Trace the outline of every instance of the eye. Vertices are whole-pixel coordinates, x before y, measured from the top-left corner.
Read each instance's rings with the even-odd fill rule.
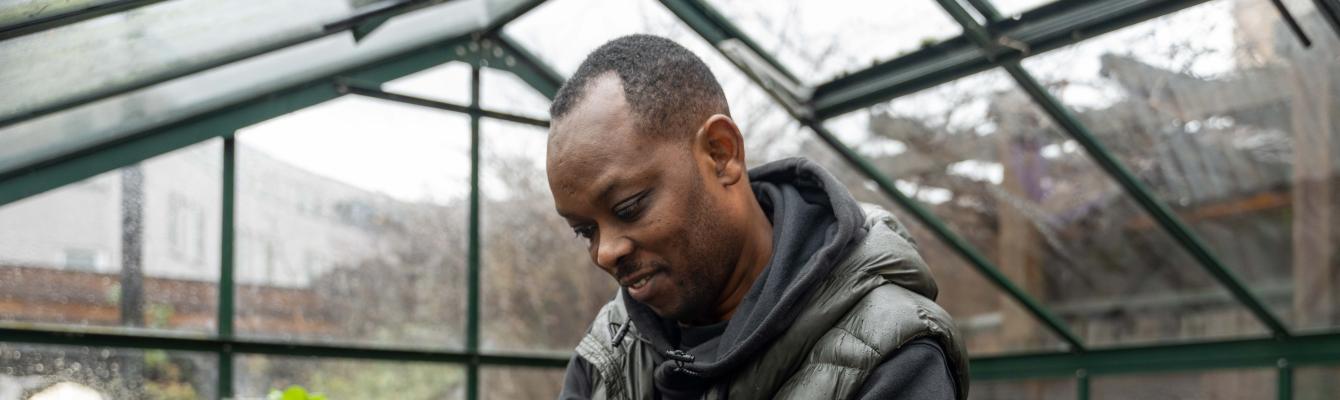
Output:
[[[642,211],[646,202],[645,200],[649,197],[650,191],[645,191],[637,194],[620,203],[614,208],[613,212],[616,217],[625,221],[631,221],[636,219]]]

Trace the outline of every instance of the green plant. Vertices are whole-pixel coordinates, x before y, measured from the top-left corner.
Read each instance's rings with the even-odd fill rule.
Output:
[[[317,393],[308,393],[307,390],[300,386],[294,385],[289,387],[282,392],[276,389],[271,391],[267,396],[267,400],[328,400],[324,395]]]

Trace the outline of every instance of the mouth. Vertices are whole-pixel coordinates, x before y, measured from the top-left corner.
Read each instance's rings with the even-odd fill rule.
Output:
[[[650,271],[620,280],[620,285],[626,288],[629,295],[640,302],[644,303],[651,297],[652,291],[656,286],[657,279],[660,275],[658,271]]]

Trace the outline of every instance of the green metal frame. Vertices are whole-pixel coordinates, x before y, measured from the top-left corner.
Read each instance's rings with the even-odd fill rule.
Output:
[[[990,69],[1007,60],[1016,60],[1078,42],[1082,40],[1202,3],[1209,0],[1059,0],[993,26],[992,31],[1022,45],[1028,50],[993,54],[986,53],[968,37],[960,36],[817,86],[811,103],[817,118],[826,119],[848,112],[863,109],[895,97],[911,93]]]
[[[876,183],[880,190],[906,211],[916,218],[941,240],[952,248],[987,279],[1017,302],[1028,312],[1075,351],[1083,351],[1085,346],[1081,338],[1072,332],[1064,322],[1049,311],[1038,301],[1014,284],[991,262],[970,244],[953,232],[938,218],[896,187],[893,180],[873,166],[870,162],[842,143],[825,128],[820,121],[805,115],[796,115],[794,110],[793,115],[799,122],[808,127],[858,171]],[[702,37],[710,42],[729,59],[735,60],[721,48],[722,42],[736,37],[716,33],[739,31],[723,18],[694,17],[705,5],[695,0],[663,0],[663,4],[683,20]],[[748,76],[776,98],[789,95],[768,89],[772,88],[760,75],[746,66],[737,64]],[[773,60],[764,55],[763,60]]]
[[[391,17],[413,11],[434,4],[436,0],[405,0],[396,2],[376,3],[355,11],[352,15],[324,25],[321,30],[293,35],[274,42],[241,51],[213,61],[184,68],[169,70],[124,83],[111,85],[86,93],[64,99],[58,99],[31,109],[0,117],[0,128],[60,111],[88,104],[149,87],[172,80],[192,75],[317,40],[329,36],[353,30],[357,39],[371,30],[366,24],[373,24]],[[361,26],[368,31],[357,31]]]
[[[989,0],[937,1],[964,29],[964,35],[814,87],[808,99],[775,89],[768,80],[780,80],[799,85],[798,78],[703,0],[660,0],[673,13],[779,101],[802,104],[803,108],[786,110],[823,141],[983,275],[1070,346],[1069,351],[972,358],[973,379],[992,380],[1069,377],[1076,380],[1076,398],[1088,399],[1091,377],[1113,374],[1240,368],[1275,368],[1278,372],[1278,398],[1290,399],[1293,392],[1293,369],[1299,365],[1340,364],[1340,333],[1295,335],[1160,201],[1151,194],[1067,109],[1018,64],[1021,59],[1210,0],[1059,0],[1009,20],[1001,17]],[[491,118],[547,128],[548,121],[480,108],[480,69],[487,67],[511,72],[546,97],[553,98],[564,78],[501,31],[503,25],[543,3],[533,0],[477,32],[408,51],[352,69],[257,96],[176,123],[149,129],[126,138],[0,174],[0,206],[70,183],[216,137],[223,140],[222,240],[216,333],[212,334],[142,334],[90,327],[70,328],[0,327],[0,341],[208,352],[218,354],[219,398],[232,396],[233,354],[255,354],[452,363],[465,366],[467,399],[479,398],[479,367],[488,365],[562,368],[568,355],[536,354],[487,354],[480,349],[479,157],[482,144],[481,119]],[[245,126],[349,94],[468,114],[471,120],[471,180],[468,254],[466,347],[461,351],[311,344],[239,339],[234,335],[234,221],[237,159],[233,132]],[[998,271],[994,265],[932,213],[892,185],[894,180],[839,140],[823,126],[822,120],[999,66],[1006,71],[1139,205],[1275,336],[1271,338],[1091,349],[1064,322]],[[381,91],[383,82],[452,61],[471,64],[471,104],[462,105]],[[365,33],[389,17],[430,3],[428,1],[383,2],[365,15],[331,25],[325,34],[347,30]],[[776,72],[757,71],[722,48],[727,42],[743,45]],[[68,15],[52,21],[71,22],[100,11],[86,10],[90,14]],[[108,3],[133,8],[153,1],[122,1]],[[0,120],[1,127],[38,114]],[[44,114],[84,103],[78,102],[42,110]],[[972,11],[990,21],[984,26],[973,19]],[[998,45],[996,39],[1008,36],[1011,46]],[[191,73],[162,77],[157,83]]]
[[[166,0],[114,0],[94,4],[65,12],[50,15],[36,16],[0,26],[0,41],[53,29],[110,14],[122,12],[164,1]]]
[[[1259,298],[1249,291],[1239,278],[1209,250],[1207,245],[1136,177],[1057,99],[1015,60],[1003,61],[1001,65],[1024,91],[1073,139],[1083,147],[1093,160],[1129,194],[1141,207],[1224,287],[1262,323],[1276,336],[1286,337],[1291,334],[1284,325],[1264,304]],[[954,0],[936,0],[944,10],[963,27],[965,33],[986,52],[995,54],[1009,50],[996,42],[994,37]],[[979,11],[993,21],[999,21],[1004,19],[993,9]]]

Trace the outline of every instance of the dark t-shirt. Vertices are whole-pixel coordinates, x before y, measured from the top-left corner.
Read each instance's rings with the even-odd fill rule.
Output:
[[[854,398],[864,400],[887,399],[944,400],[954,400],[956,389],[947,359],[941,346],[933,340],[923,338],[912,341],[905,345],[874,370],[864,383]],[[591,377],[596,373],[590,364],[575,354],[567,367],[564,387],[558,398],[562,400],[585,400],[590,398],[593,389]],[[700,333],[710,332],[711,326],[685,330],[685,341],[689,340],[691,335],[698,340],[702,340]]]

